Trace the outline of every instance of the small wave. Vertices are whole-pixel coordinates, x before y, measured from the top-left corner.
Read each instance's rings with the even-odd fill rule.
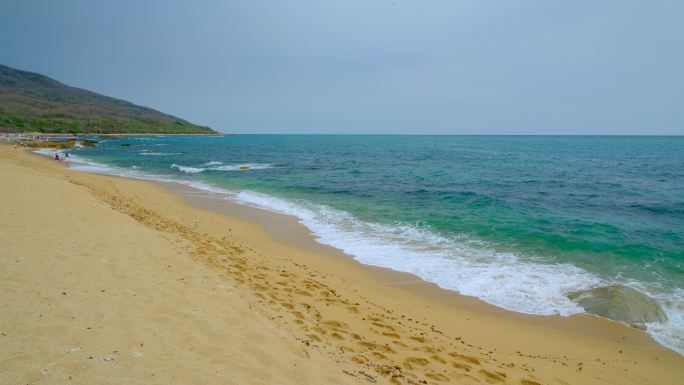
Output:
[[[216,165],[212,167],[200,167],[184,166],[176,164],[172,164],[170,168],[175,168],[183,172],[192,174],[199,173],[206,171],[241,171],[258,170],[263,169],[272,168],[272,166],[268,164],[252,164],[248,163],[246,164],[220,165]],[[219,162],[208,162],[202,166],[207,166],[211,163],[216,164]]]
[[[162,156],[177,155],[181,155],[182,153],[175,152],[173,153],[155,152],[146,152],[144,151],[139,153],[140,155],[149,156]]]
[[[227,165],[207,168],[210,170],[223,171],[253,170],[256,170],[272,168],[272,166],[268,164],[251,164],[247,163],[249,164]]]
[[[178,164],[173,164],[172,163],[171,168],[175,168],[183,172],[192,174],[199,173],[200,173],[206,170],[206,168],[193,167],[177,165]]]
[[[234,192],[205,183],[195,181],[191,181],[179,180],[177,183],[183,184],[194,188],[200,190],[213,193],[222,195],[228,198],[234,196],[235,194]]]
[[[206,163],[205,162],[204,166],[210,166],[221,165],[224,163],[220,161],[211,161]]]

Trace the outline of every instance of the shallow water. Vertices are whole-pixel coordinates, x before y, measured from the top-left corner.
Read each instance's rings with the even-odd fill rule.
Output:
[[[665,345],[684,353],[684,137],[390,136],[337,136],[237,135],[224,137],[135,137],[104,140],[99,147],[76,149],[73,163],[84,170],[147,178],[180,180],[225,194],[228,199],[296,216],[315,234],[320,242],[342,249],[364,263],[410,272],[446,288],[479,298],[506,309],[533,314],[573,314],[583,311],[565,296],[570,291],[615,283],[627,284],[659,300],[670,320],[665,325],[648,325],[649,332]]]

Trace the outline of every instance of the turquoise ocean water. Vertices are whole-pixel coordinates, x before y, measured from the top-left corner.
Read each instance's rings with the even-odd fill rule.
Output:
[[[418,136],[237,135],[222,137],[134,137],[103,140],[97,148],[74,149],[74,166],[83,170],[152,179],[173,179],[225,195],[226,199],[295,216],[317,236],[318,241],[344,250],[363,263],[414,273],[447,289],[470,295],[507,309],[525,313],[570,315],[583,311],[564,296],[570,291],[617,283],[629,285],[657,299],[669,317],[668,323],[648,325],[648,332],[665,345],[684,354],[684,137],[448,136]]]

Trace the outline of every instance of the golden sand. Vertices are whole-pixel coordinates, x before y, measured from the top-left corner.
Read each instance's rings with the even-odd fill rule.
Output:
[[[479,301],[441,290],[410,275],[361,266],[349,258],[310,247],[299,247],[270,235],[268,227],[189,205],[183,196],[172,194],[154,183],[75,172],[60,164],[2,144],[0,154],[0,384],[426,384],[454,383],[549,384],[679,384],[684,376],[684,358],[657,345],[646,333],[612,322],[585,316],[567,318],[528,316],[497,309]],[[274,217],[273,221],[297,231],[295,221]]]

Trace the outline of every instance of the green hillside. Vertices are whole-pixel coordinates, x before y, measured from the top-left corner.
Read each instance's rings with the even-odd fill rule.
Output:
[[[63,84],[44,75],[14,69],[0,64],[0,131],[20,132],[25,131],[52,133],[102,133],[106,134],[129,133],[174,134],[212,134],[217,133],[210,128],[196,125],[179,118],[159,112],[153,109]]]

